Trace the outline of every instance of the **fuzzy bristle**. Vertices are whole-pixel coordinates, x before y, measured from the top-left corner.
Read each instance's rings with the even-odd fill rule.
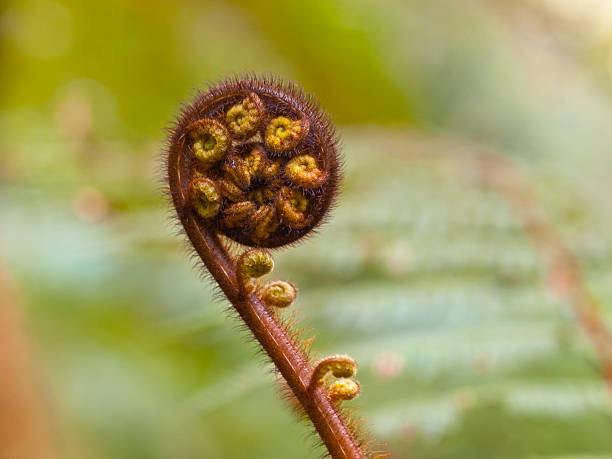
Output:
[[[328,115],[323,112],[313,97],[303,92],[297,85],[274,76],[260,76],[244,73],[210,85],[207,91],[198,93],[192,102],[183,106],[176,121],[169,125],[168,153],[179,154],[182,159],[178,165],[165,164],[169,175],[173,174],[169,167],[178,167],[185,187],[195,180],[209,180],[213,185],[218,182],[219,202],[197,217],[198,225],[202,227],[213,227],[216,232],[247,246],[272,248],[292,245],[310,234],[326,220],[330,210],[336,202],[341,174],[341,161],[335,129]],[[252,151],[258,151],[265,166],[258,169],[244,169],[244,162]],[[251,207],[242,205],[242,209],[253,209],[238,217],[224,218],[225,210],[237,203],[252,203]],[[307,158],[308,164],[295,165],[299,158]],[[228,186],[235,190],[228,195],[222,190]],[[177,211],[185,211],[177,206],[177,198],[172,195]],[[191,202],[200,203],[196,193]],[[180,194],[185,189],[173,191]]]
[[[341,402],[352,399],[359,394],[360,384],[352,379],[358,367],[349,356],[337,355],[321,360],[313,370],[311,351],[314,335],[299,325],[296,311],[286,313],[298,295],[298,288],[289,281],[261,281],[274,267],[273,254],[263,249],[290,247],[312,236],[329,216],[330,210],[337,202],[342,163],[335,129],[328,115],[322,111],[313,97],[303,92],[297,85],[274,76],[242,74],[211,84],[205,92],[198,92],[193,101],[182,106],[176,120],[167,127],[168,139],[162,165],[164,172],[162,188],[175,210],[174,220],[180,234],[185,235],[190,258],[204,280],[215,280],[215,298],[229,300],[228,313],[238,319],[236,326],[246,341],[258,341],[256,352],[273,363],[271,368],[279,382],[281,394],[302,420],[310,419],[332,457],[347,459],[363,459],[367,435],[346,409],[341,409]],[[324,380],[327,372],[338,380],[328,387]]]

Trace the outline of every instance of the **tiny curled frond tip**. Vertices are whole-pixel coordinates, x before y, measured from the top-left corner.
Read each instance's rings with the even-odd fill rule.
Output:
[[[292,282],[281,280],[261,281],[274,269],[274,261],[268,249],[290,246],[313,234],[326,219],[337,198],[341,162],[334,128],[328,116],[322,112],[312,96],[307,95],[296,85],[279,79],[248,74],[234,76],[211,86],[183,108],[177,120],[170,129],[166,160],[169,192],[180,223],[196,253],[237,314],[275,366],[304,415],[311,420],[322,441],[333,458],[354,459],[366,457],[356,429],[346,413],[340,410],[341,401],[354,399],[360,393],[360,384],[354,379],[357,369],[356,362],[346,355],[329,356],[312,365],[307,350],[312,340],[302,340],[303,330],[296,329],[294,319],[287,320],[278,312],[293,305],[299,292]]]

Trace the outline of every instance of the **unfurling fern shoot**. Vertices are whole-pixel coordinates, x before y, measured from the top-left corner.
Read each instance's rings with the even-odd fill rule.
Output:
[[[211,87],[183,109],[171,131],[167,152],[167,176],[170,194],[181,225],[202,262],[284,379],[304,413],[311,420],[332,458],[364,458],[366,454],[363,444],[348,418],[340,409],[340,401],[357,397],[360,387],[353,378],[358,367],[349,356],[335,355],[314,364],[309,360],[306,344],[280,319],[276,309],[290,307],[297,294],[297,288],[286,280],[262,283],[259,279],[273,270],[274,261],[268,249],[291,245],[308,235],[323,222],[336,197],[340,175],[337,142],[331,122],[311,97],[304,94],[297,86],[273,77],[236,76]]]

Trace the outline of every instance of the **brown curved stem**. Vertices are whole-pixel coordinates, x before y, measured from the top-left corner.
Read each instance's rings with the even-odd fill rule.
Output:
[[[601,312],[601,306],[587,288],[578,262],[559,234],[533,189],[527,176],[520,168],[498,151],[492,150],[466,140],[434,135],[412,139],[420,147],[410,156],[429,159],[440,155],[453,161],[456,169],[470,175],[475,175],[483,184],[496,192],[508,202],[534,246],[547,262],[550,284],[556,295],[571,306],[579,323],[591,341],[602,367],[603,377],[612,396],[612,335]],[[442,147],[430,151],[422,142],[430,142],[433,140]],[[401,156],[405,157],[406,151],[402,149]]]
[[[548,261],[549,280],[557,296],[571,305],[579,321],[592,342],[601,362],[605,379],[612,396],[612,336],[600,312],[601,308],[586,286],[579,265],[571,251],[567,247],[550,221],[526,178],[514,164],[501,156],[485,150],[476,151],[476,158],[479,163],[481,179],[486,185],[495,190],[509,202],[518,216],[524,229],[531,239],[533,244]]]
[[[221,242],[216,234],[199,229],[192,213],[186,207],[187,199],[181,186],[179,165],[180,159],[178,152],[171,151],[169,157],[169,181],[173,202],[185,231],[197,253],[223,292],[285,380],[314,426],[333,459],[357,459],[366,457],[337,407],[328,397],[323,387],[308,387],[312,369],[306,356],[295,344],[286,330],[255,294],[241,294],[236,275],[236,263]]]

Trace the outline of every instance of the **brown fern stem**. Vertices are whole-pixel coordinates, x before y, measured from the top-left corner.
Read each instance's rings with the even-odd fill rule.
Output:
[[[612,396],[612,336],[600,312],[601,308],[586,286],[578,263],[573,254],[565,244],[550,221],[523,173],[512,162],[490,151],[481,150],[476,152],[476,158],[479,163],[481,178],[485,184],[500,194],[510,203],[534,245],[547,260],[550,281],[557,296],[572,306],[578,320],[591,340],[601,363],[605,381]]]
[[[573,310],[579,324],[591,341],[602,368],[602,375],[612,397],[612,334],[601,312],[601,306],[586,286],[579,263],[574,255],[562,239],[532,187],[526,174],[514,163],[499,152],[465,140],[445,136],[430,135],[414,137],[419,149],[410,152],[413,157],[428,159],[442,156],[454,162],[458,170],[470,175],[475,174],[482,183],[497,193],[508,202],[534,246],[547,263],[548,275],[552,289],[559,299],[568,303]],[[443,147],[430,151],[421,144],[423,140],[427,142],[435,141]],[[406,151],[402,150],[401,157],[405,157]]]
[[[198,255],[227,298],[287,383],[314,426],[333,459],[357,459],[366,457],[337,407],[330,399],[322,386],[311,387],[309,383],[312,369],[306,356],[295,344],[288,332],[277,320],[256,294],[243,294],[239,288],[236,263],[215,233],[198,225],[193,214],[188,209],[188,198],[185,194],[181,185],[180,152],[175,149],[169,151],[168,164],[168,176],[173,202],[182,225]]]

